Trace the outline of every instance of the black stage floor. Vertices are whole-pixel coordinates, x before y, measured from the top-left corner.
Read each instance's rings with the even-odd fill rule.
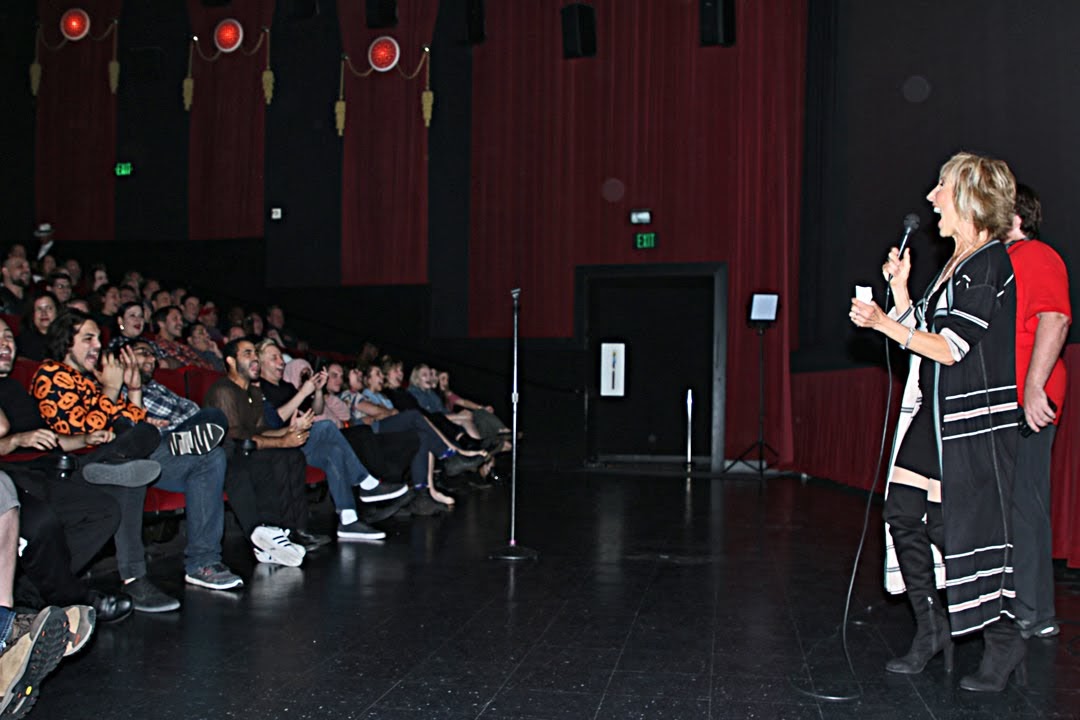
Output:
[[[826,483],[773,477],[760,490],[757,480],[696,480],[522,471],[518,539],[541,552],[539,563],[509,564],[486,559],[507,538],[508,489],[504,486],[465,494],[451,516],[386,521],[386,542],[339,544],[310,555],[301,569],[258,566],[238,537],[230,537],[225,557],[248,583],[241,592],[214,592],[183,586],[180,558],[172,553],[154,560],[150,574],[183,599],[182,611],[158,616],[140,614],[115,626],[100,627],[92,644],[45,681],[33,718],[73,718],[275,718],[485,719],[926,718],[1080,717],[1080,614],[1080,580],[1062,569],[1058,582],[1058,612],[1066,622],[1058,639],[1029,641],[1030,686],[988,696],[959,691],[956,680],[978,664],[981,640],[961,643],[956,677],[946,677],[939,657],[920,676],[906,677],[884,673],[884,661],[907,646],[914,628],[907,606],[881,592],[881,513],[874,507],[867,547],[858,577],[848,638],[855,676],[844,662],[838,633],[850,570],[861,527],[865,496]],[[314,507],[316,525],[329,530],[331,518],[326,503]],[[858,698],[843,703],[816,699],[807,693]]]

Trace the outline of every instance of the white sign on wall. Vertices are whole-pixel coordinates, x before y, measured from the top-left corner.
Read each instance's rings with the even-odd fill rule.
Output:
[[[600,396],[605,397],[624,397],[624,392],[626,361],[626,351],[624,343],[601,343],[600,384]]]

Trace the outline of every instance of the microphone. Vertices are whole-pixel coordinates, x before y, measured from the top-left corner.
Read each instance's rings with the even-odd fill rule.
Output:
[[[909,213],[904,218],[903,223],[904,231],[899,248],[899,254],[902,258],[907,243],[912,233],[919,228],[920,222],[919,217],[913,213]]]
[[[904,230],[899,248],[898,258],[902,258],[905,249],[909,239],[913,232],[919,228],[920,222],[919,217],[914,213],[909,213],[904,217],[903,224]],[[889,274],[888,281],[892,280],[893,275]]]

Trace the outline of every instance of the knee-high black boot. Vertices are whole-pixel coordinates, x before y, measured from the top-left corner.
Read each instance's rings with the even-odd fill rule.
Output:
[[[893,543],[908,596],[914,611],[917,627],[915,636],[906,655],[887,661],[886,671],[904,674],[919,674],[936,654],[943,652],[946,672],[952,672],[954,664],[954,651],[947,614],[940,603],[936,587],[930,533],[922,518],[904,510],[902,501],[891,503],[886,499],[885,519],[889,522]],[[907,489],[900,487],[896,489],[898,495]]]
[[[1017,684],[1023,686],[1028,682],[1025,661],[1026,643],[1020,634],[1019,629],[1012,620],[1004,617],[983,629],[984,651],[978,671],[961,679],[960,687],[966,690],[980,692],[1000,692],[1006,686],[1010,674],[1015,672]]]

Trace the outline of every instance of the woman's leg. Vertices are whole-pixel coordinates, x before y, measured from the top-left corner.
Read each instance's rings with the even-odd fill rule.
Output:
[[[889,661],[886,666],[887,671],[908,674],[918,674],[935,654],[945,650],[946,671],[952,671],[952,646],[947,614],[941,606],[936,586],[933,555],[931,547],[932,540],[942,542],[940,502],[933,501],[940,498],[940,483],[902,468],[895,468],[885,504],[884,518],[889,525],[895,551],[908,596],[914,610],[917,626],[916,634],[908,654]]]

